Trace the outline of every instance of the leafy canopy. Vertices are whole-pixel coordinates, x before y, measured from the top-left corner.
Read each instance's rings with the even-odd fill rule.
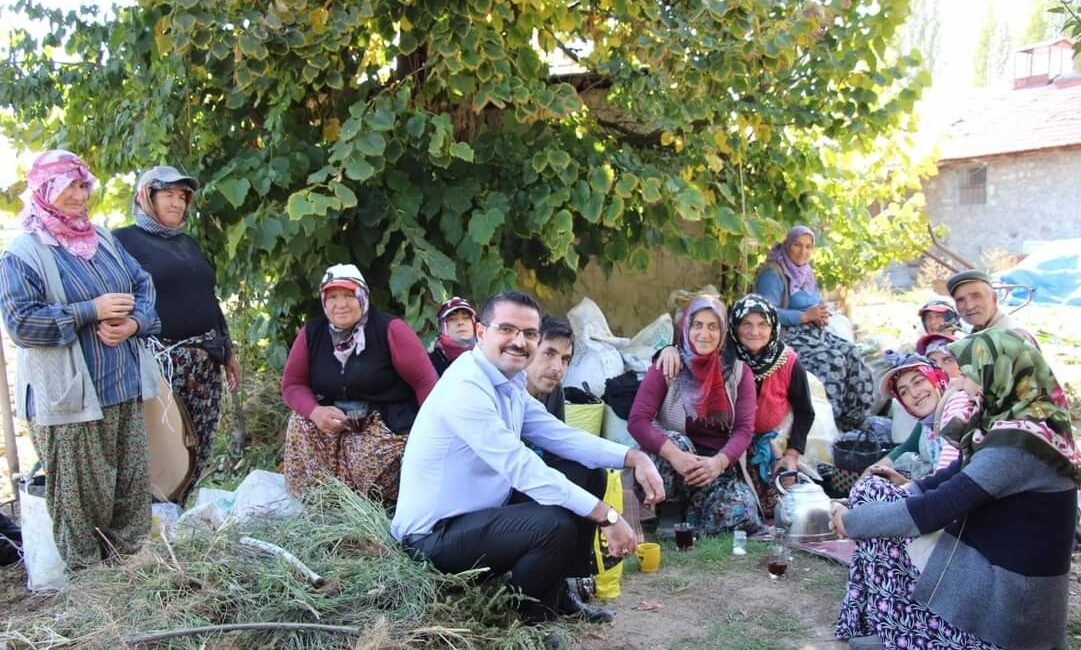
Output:
[[[305,314],[316,308],[316,283],[327,264],[352,261],[367,274],[378,304],[396,307],[416,326],[430,326],[431,303],[457,292],[477,299],[527,278],[548,287],[564,287],[590,259],[644,270],[660,245],[698,260],[745,270],[790,225],[799,221],[838,235],[819,269],[827,283],[853,279],[922,247],[922,212],[911,199],[915,168],[901,139],[924,82],[917,53],[897,54],[889,44],[907,12],[907,0],[859,0],[642,2],[629,0],[270,0],[149,0],[99,16],[94,8],[56,12],[19,0],[14,11],[51,23],[49,34],[40,40],[14,29],[0,80],[3,132],[25,147],[63,146],[83,154],[102,177],[165,162],[186,168],[204,181],[193,229],[220,270],[222,286],[254,309],[246,331],[249,340],[287,340]],[[72,63],[56,63],[52,55],[61,48]]]

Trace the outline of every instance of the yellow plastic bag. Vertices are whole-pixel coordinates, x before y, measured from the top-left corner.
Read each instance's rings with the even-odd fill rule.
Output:
[[[608,549],[603,535],[598,528],[594,544],[594,550],[598,572],[596,579],[596,596],[605,599],[614,599],[619,597],[621,592],[621,580],[623,572],[623,560],[611,565],[612,558],[608,554]],[[606,491],[603,500],[622,514],[623,510],[623,489],[620,470],[607,470],[608,476]],[[606,559],[609,563],[610,568],[605,568]]]
[[[566,424],[595,435],[601,435],[605,412],[605,406],[602,402],[597,404],[565,404]]]

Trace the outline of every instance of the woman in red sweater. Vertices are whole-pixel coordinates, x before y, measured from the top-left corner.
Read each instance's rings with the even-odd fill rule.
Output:
[[[758,294],[748,294],[734,304],[731,310],[729,336],[736,355],[745,362],[753,374],[757,400],[752,440],[749,456],[752,478],[766,517],[771,516],[777,496],[770,486],[772,473],[782,470],[796,470],[800,457],[804,452],[808,433],[814,421],[814,414],[806,372],[793,349],[785,344],[781,336],[777,311],[771,303]]]
[[[715,297],[703,295],[692,299],[681,317],[677,333],[677,348],[683,365],[671,380],[659,369],[651,366],[638,390],[628,421],[628,430],[643,450],[652,455],[664,481],[666,494],[689,504],[689,517],[701,533],[710,534],[738,528],[755,532],[762,526],[753,493],[739,475],[739,460],[750,443],[754,420],[755,404],[754,380],[750,368],[731,351],[725,352],[725,308]]]
[[[325,315],[308,323],[297,335],[288,357],[282,380],[282,398],[294,411],[287,426],[284,452],[286,483],[293,494],[302,495],[323,475],[332,475],[359,493],[385,503],[396,502],[401,460],[408,432],[422,403],[436,382],[436,373],[419,338],[402,319],[369,307],[368,285],[357,268],[349,263],[329,267],[319,289]]]

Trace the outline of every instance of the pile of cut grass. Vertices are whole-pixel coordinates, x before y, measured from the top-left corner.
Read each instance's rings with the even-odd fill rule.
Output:
[[[209,626],[264,623],[301,623],[350,628],[333,632],[304,629],[269,629],[183,636],[150,643],[150,647],[192,648],[211,647],[336,648],[452,647],[463,648],[540,648],[542,637],[554,629],[522,626],[508,610],[513,597],[492,583],[478,584],[471,574],[444,575],[404,554],[388,533],[389,523],[381,506],[360,497],[336,481],[317,488],[308,496],[304,513],[290,520],[268,520],[246,527],[243,533],[231,527],[217,532],[181,530],[172,545],[161,539],[147,543],[142,551],[113,566],[97,566],[78,573],[50,607],[41,608],[0,630],[0,641],[14,648],[120,648],[138,646],[138,640],[153,633]],[[244,534],[286,549],[330,583],[317,590],[282,559],[257,554],[236,542]]]

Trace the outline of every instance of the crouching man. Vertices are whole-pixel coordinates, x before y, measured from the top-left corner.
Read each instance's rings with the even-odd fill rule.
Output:
[[[589,556],[595,530],[600,526],[612,555],[624,557],[634,553],[637,538],[630,525],[612,508],[539,457],[526,443],[586,468],[632,468],[649,504],[664,500],[663,483],[654,465],[643,453],[565,425],[526,392],[526,368],[540,341],[541,308],[530,295],[505,291],[490,298],[479,315],[477,346],[454,363],[434,388],[417,415],[403,458],[399,499],[390,531],[406,548],[429,559],[440,571],[457,572],[484,566],[496,577],[510,572],[508,584],[530,598],[519,601],[518,611],[526,622],[538,622],[578,611],[566,596],[566,577],[580,574],[579,563]]]

